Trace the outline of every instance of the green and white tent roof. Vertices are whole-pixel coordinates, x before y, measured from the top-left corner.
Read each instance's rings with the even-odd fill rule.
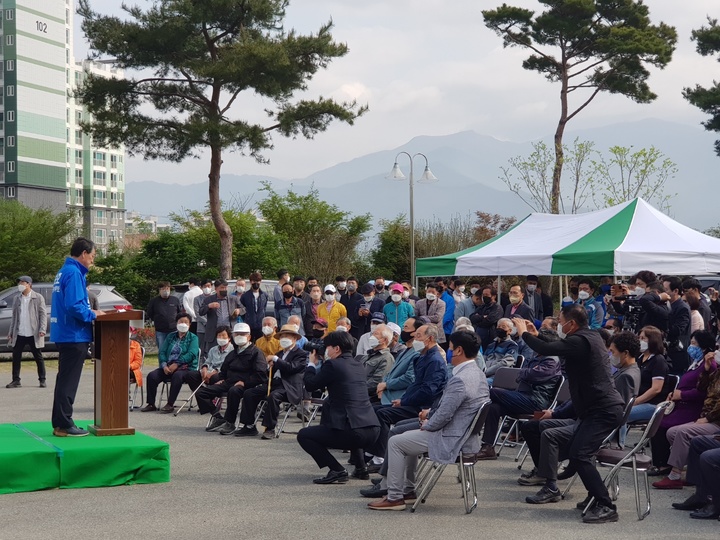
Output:
[[[452,254],[416,260],[417,276],[457,275],[461,276],[504,275],[630,275],[642,270],[651,270],[660,274],[687,275],[720,272],[720,239],[710,237],[677,222],[654,208],[642,199],[637,199],[609,208],[584,214],[560,215],[535,213],[530,215],[505,232],[477,246]]]

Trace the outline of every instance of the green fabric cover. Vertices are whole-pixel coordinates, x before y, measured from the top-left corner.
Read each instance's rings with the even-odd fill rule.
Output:
[[[134,484],[161,483],[170,481],[169,444],[141,433],[133,435],[99,437],[92,435],[79,438],[53,436],[50,422],[31,422],[22,424],[0,424],[0,470],[5,471],[0,477],[0,494],[55,488],[105,487]],[[86,428],[92,421],[77,421],[77,426]]]

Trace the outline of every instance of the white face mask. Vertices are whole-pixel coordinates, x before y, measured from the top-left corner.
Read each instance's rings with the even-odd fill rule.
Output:
[[[427,293],[426,295],[426,299],[429,301],[433,301],[436,300],[437,296],[435,294],[431,293]]]
[[[516,305],[520,304],[522,300],[522,297],[518,296],[510,296],[509,299],[511,304]]]
[[[517,334],[517,328],[513,326],[513,327],[510,332],[510,335],[513,336]]]
[[[640,340],[640,351],[643,352],[647,351],[648,349],[648,342],[643,340]]]
[[[212,288],[208,287],[206,287],[202,289],[202,290],[205,295],[210,295],[212,292]]]
[[[236,288],[236,292],[239,294],[245,293],[246,289],[244,286],[240,286]]]
[[[456,289],[461,293],[463,293],[465,290],[465,286],[460,286]]]
[[[274,333],[274,329],[272,327],[268,326],[263,326],[262,329],[262,333],[266,336],[268,336]]]
[[[177,328],[178,332],[183,333],[184,333],[188,332],[189,328],[189,325],[184,323],[179,323],[181,324],[177,324]]]
[[[422,352],[425,348],[425,343],[422,341],[414,340],[412,344],[414,350],[418,352]]]
[[[364,296],[364,300],[366,303],[370,303],[372,302],[374,297],[370,296]]]
[[[558,323],[557,333],[561,340],[567,337],[567,335],[563,330],[563,326],[565,326],[561,323]]]
[[[527,291],[532,293],[533,292],[536,290],[536,285],[534,284],[528,284],[526,287],[526,289]]]
[[[160,296],[163,298],[168,298],[170,295],[170,291],[168,290],[161,290],[160,292]]]
[[[476,287],[472,287],[470,291],[473,296],[479,289]]]
[[[21,294],[25,292],[26,286],[24,285],[18,284],[17,287],[18,290]]]
[[[379,324],[373,323],[371,323],[370,329],[371,327],[371,331],[372,333]]]
[[[379,345],[379,341],[378,338],[373,335],[371,335],[368,340],[368,346],[373,349]]]
[[[634,290],[634,294],[638,296],[641,296],[645,294],[645,289],[641,287],[636,287]]]
[[[617,368],[621,366],[622,362],[621,358],[619,356],[611,355],[610,359],[612,366]]]
[[[282,349],[287,349],[294,345],[294,341],[293,340],[289,338],[284,337],[279,340],[279,343]]]
[[[337,331],[342,332],[346,332],[348,331],[346,327],[345,326],[337,325],[336,330]]]
[[[391,298],[394,303],[398,303],[402,301],[402,296],[399,294],[395,294],[391,295]]]
[[[248,342],[248,336],[240,335],[236,336],[234,336],[233,339],[234,343],[239,346],[243,346],[247,344]]]
[[[578,292],[578,298],[583,301],[586,300],[590,297],[590,293],[586,291],[582,290]]]
[[[347,283],[343,281],[338,283],[338,288],[343,289],[345,289],[347,285]]]
[[[229,343],[229,339],[219,338],[217,338],[217,343],[220,347],[224,347]]]
[[[326,302],[330,303],[336,300],[335,294],[333,293],[329,293],[331,294],[326,294],[325,297]]]
[[[404,291],[402,294],[402,298],[405,299],[409,298],[410,294],[410,292],[408,291]]]

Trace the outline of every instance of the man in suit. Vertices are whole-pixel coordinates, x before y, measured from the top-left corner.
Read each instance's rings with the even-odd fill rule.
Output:
[[[308,362],[308,353],[297,345],[297,341],[302,338],[295,325],[285,324],[277,334],[282,351],[276,356],[271,356],[266,359],[273,374],[268,387],[260,386],[250,390],[244,394],[240,422],[245,425],[235,435],[240,436],[255,436],[258,432],[254,422],[255,411],[261,400],[266,399],[266,404],[262,424],[265,428],[262,438],[266,440],[273,439],[281,403],[286,402],[296,405],[300,405],[303,399],[303,374]]]
[[[474,313],[468,316],[476,332],[481,337],[483,351],[485,351],[496,336],[496,326],[498,322],[503,316],[503,309],[497,302],[496,294],[491,285],[486,285],[473,295],[481,294],[481,303],[476,309]]]
[[[505,307],[504,317],[511,319],[518,317],[527,320],[535,320],[535,315],[533,311],[524,301],[523,291],[519,285],[515,285],[510,288],[509,295],[509,299],[510,303]]]
[[[451,333],[448,349],[452,351],[453,375],[448,382],[438,406],[432,412],[422,411],[419,416],[419,429],[406,432],[392,437],[388,444],[388,473],[387,478],[388,494],[382,499],[367,505],[372,510],[404,510],[407,502],[415,501],[415,472],[419,456],[427,452],[431,460],[445,464],[454,463],[460,451],[475,452],[479,449],[478,437],[465,438],[468,429],[483,402],[489,400],[489,390],[486,378],[475,361],[480,347],[480,340],[476,334],[465,331]]]
[[[320,368],[318,358],[313,356],[304,373],[305,388],[309,393],[326,388],[329,394],[324,402],[320,425],[304,428],[299,431],[297,438],[298,443],[315,461],[319,468],[330,467],[325,477],[315,479],[313,483],[320,484],[345,483],[349,478],[348,472],[327,449],[332,448],[350,450],[353,454],[355,463],[362,464],[362,448],[371,446],[377,438],[380,431],[379,423],[371,405],[365,387],[365,370],[360,359],[352,356],[352,342],[348,333],[335,331],[327,335],[324,340],[326,348],[325,359]],[[356,468],[356,473],[364,473],[361,465],[359,472]]]
[[[214,344],[216,333],[216,329],[221,326],[234,327],[238,315],[244,314],[245,310],[241,304],[239,296],[228,296],[228,285],[225,279],[221,278],[215,281],[215,294],[210,295],[205,299],[200,307],[198,314],[207,317],[205,325],[205,350],[209,350]]]
[[[446,305],[444,301],[439,298],[437,289],[435,283],[428,283],[426,286],[426,298],[416,301],[416,317],[426,316],[438,329],[438,343],[445,343],[446,339],[443,326],[443,321],[446,309]]]
[[[262,329],[262,321],[266,314],[266,308],[268,300],[268,295],[261,289],[262,275],[258,272],[253,272],[249,277],[251,288],[241,295],[240,301],[245,310],[244,321],[250,326],[252,339],[256,341],[263,336]]]
[[[528,275],[526,278],[526,282],[524,296],[524,300],[533,312],[534,316],[531,320],[542,320],[544,317],[544,311],[542,297],[537,289],[539,281],[538,277],[535,275]]]
[[[21,276],[18,280],[18,289],[20,293],[13,305],[11,320],[8,337],[8,346],[12,347],[13,352],[12,359],[12,380],[5,388],[16,388],[21,386],[20,377],[22,354],[25,348],[29,347],[36,362],[40,387],[46,387],[46,373],[44,361],[41,350],[44,346],[44,342],[47,328],[47,316],[44,297],[32,290],[32,278],[28,276]]]
[[[690,309],[688,305],[682,298],[682,284],[679,278],[675,276],[664,276],[663,281],[663,287],[665,292],[660,295],[660,299],[665,302],[670,302],[670,311],[668,319],[668,325],[667,340],[669,344],[668,355],[671,360],[671,374],[681,375],[687,370],[689,363],[689,358],[687,351],[690,339]]]

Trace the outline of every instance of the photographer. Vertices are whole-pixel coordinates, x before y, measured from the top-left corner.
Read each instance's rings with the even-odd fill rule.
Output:
[[[628,284],[615,284],[611,287],[612,295],[611,305],[616,314],[623,316],[624,321],[623,328],[637,333],[645,326],[654,326],[665,332],[667,328],[667,323],[669,312],[666,305],[660,298],[660,294],[664,292],[663,286],[657,279],[656,275],[650,271],[640,271],[629,280]]]
[[[687,349],[690,338],[690,322],[691,318],[689,305],[681,298],[682,292],[682,282],[677,276],[664,276],[663,280],[664,292],[660,295],[661,300],[670,302],[670,312],[668,322],[667,340],[668,344],[668,355],[671,361],[670,373],[681,375],[686,371],[689,364]]]
[[[328,325],[327,321],[321,318],[312,320],[312,330],[310,338],[306,343],[302,345],[302,349],[309,353],[316,353],[320,364],[324,359],[324,349],[325,351],[324,338],[328,332]]]

